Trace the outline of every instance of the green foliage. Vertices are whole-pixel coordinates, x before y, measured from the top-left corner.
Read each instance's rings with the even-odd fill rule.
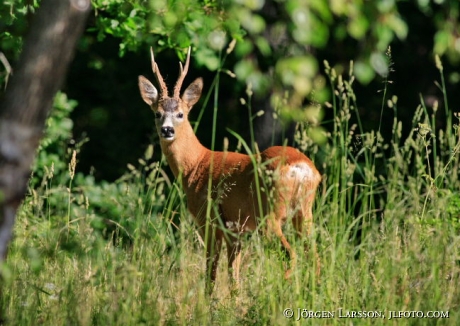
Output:
[[[35,12],[36,2],[33,6],[31,1],[23,0],[5,0],[0,6],[0,29],[2,32],[0,35],[0,48],[5,52],[15,54],[13,59],[17,59],[18,56],[22,47],[22,39],[27,27],[27,14]]]
[[[39,145],[37,158],[34,163],[33,172],[33,176],[31,180],[31,185],[34,186],[38,184],[45,178],[46,174],[52,173],[57,178],[60,183],[65,180],[68,168],[66,160],[70,157],[71,151],[68,145],[78,148],[84,143],[75,144],[72,132],[73,126],[73,122],[70,118],[71,113],[77,105],[76,100],[69,100],[65,93],[58,93],[55,97],[53,108],[49,117],[46,122],[46,130]]]
[[[459,3],[455,1],[441,1],[444,10],[434,11],[429,2],[423,1],[419,1],[420,8],[429,16],[433,17],[437,28],[437,32],[434,38],[434,52],[439,55],[446,55],[451,61],[458,62],[460,59],[460,47],[458,37],[458,32],[460,28],[458,21],[459,21],[460,7]]]
[[[174,205],[178,204],[176,196],[178,195],[167,178],[165,179],[166,174],[161,170],[159,161],[148,164],[145,162],[151,159],[152,145],[147,150],[145,157],[139,160],[139,168],[129,165],[129,172],[113,183],[102,182],[96,184],[93,177],[80,174],[76,177],[75,183],[77,187],[73,191],[85,198],[85,204],[84,211],[91,216],[90,226],[97,232],[101,233],[105,238],[112,238],[116,241],[120,241],[130,243],[136,239],[143,238],[149,238],[157,232],[157,216],[169,205]],[[178,219],[171,211],[171,221]]]
[[[448,199],[448,200],[446,208],[446,212],[450,218],[458,223],[460,222],[460,196],[458,193],[454,193],[450,191],[448,191],[445,195]]]
[[[5,0],[0,5],[0,85],[0,89],[4,89],[7,83],[8,79],[12,73],[12,65],[17,60],[22,49],[23,38],[28,26],[28,19],[37,6],[37,2],[28,0]]]
[[[147,7],[148,1],[138,0],[133,1],[113,0],[109,1],[105,0],[93,0],[92,4],[97,18],[95,27],[89,29],[89,31],[96,31],[98,41],[104,40],[108,34],[120,39],[120,45],[119,52],[121,56],[127,51],[136,51],[142,45],[145,40],[143,39],[147,24],[146,18],[148,14]]]
[[[138,1],[101,0],[93,2],[97,17],[95,29],[101,41],[107,34],[120,38],[120,56],[127,50],[137,50],[140,46],[153,45],[157,52],[164,48],[174,48],[183,60],[185,53],[183,49],[193,45],[195,61],[213,71],[221,69],[221,55],[223,51],[232,52],[233,67],[225,69],[242,84],[250,84],[258,96],[270,95],[274,102],[283,102],[282,111],[298,111],[303,109],[306,98],[323,101],[326,95],[323,89],[325,83],[319,72],[317,59],[307,51],[309,47],[320,49],[325,47],[333,40],[339,42],[350,36],[364,46],[356,65],[356,78],[365,83],[370,82],[376,75],[387,76],[389,68],[384,53],[393,39],[405,40],[409,29],[398,10],[397,1],[374,2],[370,1],[357,1],[353,2],[317,0],[308,2],[295,0],[274,2],[240,0],[227,2],[190,0],[178,2],[173,0],[151,1]],[[274,71],[265,69],[266,63],[277,63]],[[290,113],[282,116],[289,117]]]
[[[30,196],[26,205],[30,210],[25,210],[37,217],[46,219],[52,228],[58,227],[68,231],[66,239],[61,245],[72,251],[68,237],[79,229],[74,228],[74,222],[84,217],[90,220],[89,227],[95,232],[119,242],[131,242],[134,238],[147,237],[156,232],[154,226],[146,219],[138,219],[145,214],[154,218],[166,204],[168,190],[171,186],[165,188],[165,180],[162,176],[159,162],[145,163],[153,158],[153,146],[148,147],[144,159],[139,159],[140,169],[129,164],[130,170],[115,183],[102,182],[97,184],[93,176],[76,173],[77,157],[81,147],[88,140],[83,140],[77,143],[72,138],[73,121],[68,117],[77,104],[75,100],[69,100],[64,93],[58,93],[55,98],[54,105],[46,124],[47,128],[39,147],[30,182]],[[168,200],[174,201],[174,193]]]

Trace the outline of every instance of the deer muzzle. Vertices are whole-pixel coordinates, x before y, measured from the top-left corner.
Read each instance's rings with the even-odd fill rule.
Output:
[[[172,139],[174,136],[175,132],[173,127],[169,126],[164,126],[166,127],[161,127],[160,132],[161,136],[166,139]]]

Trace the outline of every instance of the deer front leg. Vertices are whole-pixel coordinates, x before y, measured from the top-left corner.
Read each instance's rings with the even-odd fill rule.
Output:
[[[230,235],[226,237],[227,250],[228,262],[228,277],[230,284],[230,291],[232,295],[238,291],[239,287],[239,276],[241,261],[241,244],[238,238]]]
[[[207,234],[206,249],[206,293],[210,296],[212,293],[215,282],[219,258],[222,245],[222,231],[218,230],[214,227],[210,227],[208,236]]]

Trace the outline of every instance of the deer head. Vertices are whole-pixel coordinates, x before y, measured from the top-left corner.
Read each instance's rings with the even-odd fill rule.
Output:
[[[143,76],[139,76],[139,85],[141,96],[145,103],[149,105],[155,114],[155,122],[158,133],[162,141],[171,142],[175,140],[178,128],[185,122],[188,123],[188,114],[192,107],[200,98],[203,86],[202,78],[198,78],[189,85],[180,97],[180,91],[185,77],[188,71],[190,59],[190,47],[188,51],[185,67],[180,63],[180,74],[174,88],[174,92],[172,98],[168,94],[168,90],[154,58],[153,50],[151,47],[151,59],[152,69],[160,87],[160,94],[148,79]]]

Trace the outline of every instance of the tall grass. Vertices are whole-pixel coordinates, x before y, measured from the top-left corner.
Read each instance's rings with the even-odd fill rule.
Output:
[[[33,189],[20,210],[7,263],[2,270],[5,286],[1,304],[9,324],[18,325],[207,325],[233,325],[237,324],[270,325],[301,323],[333,325],[352,324],[389,324],[390,311],[447,311],[449,318],[397,318],[401,324],[457,325],[460,319],[459,265],[460,255],[460,202],[458,173],[459,137],[457,124],[448,122],[445,129],[435,130],[437,107],[429,108],[423,103],[417,108],[407,138],[402,138],[402,124],[398,119],[397,97],[384,95],[382,110],[394,111],[393,133],[384,138],[379,131],[365,131],[357,109],[359,101],[353,91],[354,78],[351,69],[348,78],[340,76],[326,63],[326,71],[333,94],[332,100],[325,104],[326,110],[333,110],[334,118],[327,144],[320,146],[314,144],[308,136],[308,126],[299,122],[296,134],[296,146],[306,150],[324,174],[314,210],[315,222],[313,236],[307,238],[317,249],[322,265],[320,279],[315,276],[312,257],[300,257],[296,269],[289,281],[283,278],[287,261],[280,252],[277,242],[256,234],[243,238],[240,291],[230,293],[225,260],[221,260],[214,294],[210,299],[204,294],[205,267],[204,246],[187,212],[185,199],[178,182],[169,180],[160,162],[151,162],[153,148],[149,147],[137,167],[130,165],[128,173],[116,183],[96,185],[91,178],[71,175],[66,183],[54,184],[52,173],[46,173],[40,187]],[[386,318],[339,318],[352,311],[372,311],[384,314]],[[288,224],[285,230],[298,253],[302,252],[302,242],[295,240],[293,227]],[[335,317],[324,320],[312,317],[311,312],[331,312]],[[447,116],[458,123],[458,116],[449,111],[444,100]],[[282,312],[287,308],[293,309],[294,317],[286,318]],[[440,90],[445,101],[447,97],[443,81]],[[441,81],[443,71],[438,61]]]

